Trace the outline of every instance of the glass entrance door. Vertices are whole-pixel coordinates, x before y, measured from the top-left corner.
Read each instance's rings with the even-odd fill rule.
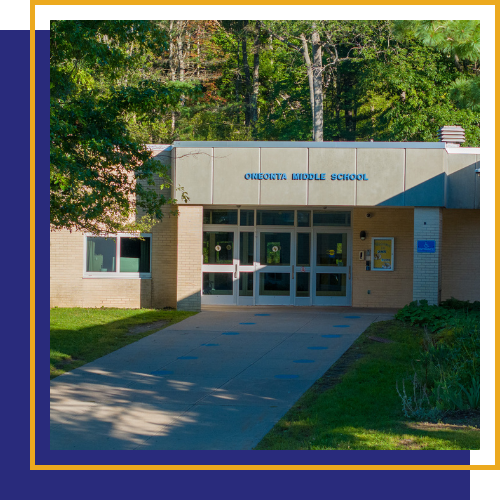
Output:
[[[248,208],[242,209],[204,208],[201,299],[203,304],[248,305],[351,305],[352,230],[349,211],[317,209],[274,209]]]
[[[218,229],[203,232],[203,252],[202,275],[202,290],[203,302],[207,304],[222,304],[231,305],[236,304],[236,265],[235,260],[237,243],[235,240],[235,231],[228,231],[226,228]]]
[[[313,305],[351,305],[351,268],[352,264],[351,236],[350,231],[341,231],[322,227],[314,229],[314,253],[313,258],[314,262],[313,271]]]
[[[294,262],[295,256],[294,231],[289,229],[258,229],[257,234],[257,255],[255,292],[256,304],[263,305],[290,305],[294,303]]]

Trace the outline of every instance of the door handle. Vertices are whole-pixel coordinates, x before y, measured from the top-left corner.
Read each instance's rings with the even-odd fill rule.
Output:
[[[351,266],[349,266],[348,271],[348,278],[350,281],[351,277]]]
[[[235,264],[234,279],[237,279],[238,275],[237,277],[238,268],[238,264]]]
[[[294,279],[294,265],[292,265],[292,279]]]

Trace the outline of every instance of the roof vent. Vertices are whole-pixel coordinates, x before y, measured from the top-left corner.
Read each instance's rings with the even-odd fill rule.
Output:
[[[439,129],[439,138],[440,142],[445,142],[447,147],[459,147],[461,143],[465,142],[465,133],[464,129],[460,126],[445,126]]]

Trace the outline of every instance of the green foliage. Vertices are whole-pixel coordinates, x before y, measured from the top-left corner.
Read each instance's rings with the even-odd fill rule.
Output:
[[[419,40],[423,45],[439,51],[455,65],[460,75],[450,85],[449,98],[461,109],[479,113],[480,104],[479,77],[480,47],[480,22],[476,20],[463,20],[433,21],[428,20],[424,21],[395,21],[394,26],[394,32],[399,39],[404,42]]]
[[[145,21],[52,21],[51,27],[50,55],[51,59],[50,162],[51,229],[65,228],[95,232],[104,231],[109,232],[142,227],[162,217],[162,205],[175,202],[150,188],[155,173],[165,178],[164,184],[170,184],[166,170],[160,163],[151,159],[151,153],[135,135],[129,124],[133,114],[135,121],[153,120],[178,102],[182,96],[196,91],[192,83],[166,85],[148,76],[147,68],[151,66],[155,54],[166,49],[165,36],[153,23]],[[137,208],[147,214],[141,225],[136,223]]]
[[[474,312],[478,313],[480,310],[480,302],[478,301],[473,302],[467,301],[463,301],[456,299],[452,297],[452,298],[445,300],[440,303],[440,307],[445,307],[443,308],[449,309],[456,310],[464,312]]]
[[[453,315],[449,310],[441,308],[438,306],[430,306],[426,300],[422,300],[420,301],[414,301],[402,308],[395,316],[398,320],[418,326],[424,326],[432,332],[435,332],[445,327],[452,320]]]
[[[408,398],[404,392],[400,396],[403,404],[405,415],[420,416],[422,411],[446,411],[479,409],[480,399],[480,386],[479,382],[480,366],[479,303],[449,299],[440,306],[429,306],[426,301],[412,302],[397,313],[396,318],[410,324],[425,326],[427,332],[423,339],[420,353],[415,368],[420,374],[415,373],[413,378],[414,392],[423,391],[426,396],[420,398],[421,406],[416,405],[415,398],[408,404]]]

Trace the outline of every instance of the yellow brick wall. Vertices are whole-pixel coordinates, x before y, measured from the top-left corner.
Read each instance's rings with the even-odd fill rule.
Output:
[[[180,310],[190,310],[197,311],[201,309],[201,283],[203,208],[202,206],[185,206],[179,205],[178,228],[177,275],[177,308]]]
[[[165,214],[162,221],[153,226],[152,233],[152,274],[151,285],[152,307],[161,309],[166,307],[177,308],[177,297],[176,293],[177,285],[177,226],[178,220],[177,216],[166,213],[168,209],[164,209]]]
[[[354,208],[352,224],[353,230],[353,262],[352,277],[353,299],[352,306],[357,307],[401,307],[412,301],[413,291],[413,208],[397,208],[370,207],[366,208]],[[372,237],[394,237],[394,254],[395,271],[387,272],[365,271],[365,261],[359,261],[359,251],[371,249]],[[361,241],[359,235],[362,230],[366,231],[366,239]],[[371,214],[372,218],[366,218],[367,213]],[[366,293],[370,289],[370,294]]]
[[[165,215],[163,221],[152,227],[152,279],[84,278],[84,237],[83,233],[65,231],[53,232],[50,239],[50,307],[89,307],[152,308],[176,307],[177,303],[176,289],[177,281],[177,216]]]
[[[443,208],[443,234],[442,271],[442,288],[441,299],[445,300],[452,297],[461,300],[468,300],[473,301],[480,300],[480,261],[479,257],[480,247],[480,210],[457,209],[453,210]]]
[[[151,307],[151,280],[137,279],[83,278],[84,262],[84,235],[81,233],[65,231],[51,232],[50,253],[50,307],[109,307],[130,308]]]

